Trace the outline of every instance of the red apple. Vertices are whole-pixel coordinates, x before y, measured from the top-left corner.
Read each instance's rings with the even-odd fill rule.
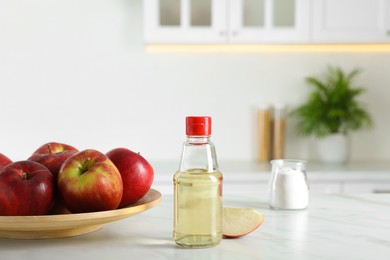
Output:
[[[48,168],[54,176],[55,180],[57,179],[58,172],[61,166],[65,160],[79,151],[76,148],[70,145],[55,142],[51,142],[43,145],[36,150],[28,160],[33,161],[40,163]]]
[[[19,161],[8,165],[0,170],[0,215],[13,216],[38,215],[44,215],[49,213],[54,203],[54,181],[53,176],[49,170],[44,166],[38,163],[31,161]]]
[[[8,158],[8,157],[1,153],[0,154],[0,169],[12,163],[12,160]]]
[[[58,174],[58,191],[66,207],[71,213],[76,213],[100,211],[116,209],[121,201],[123,190],[121,175],[115,165],[111,162],[107,156],[96,150],[88,149],[77,153],[68,158],[63,164]]]
[[[133,152],[126,148],[115,148],[110,151],[106,154],[111,161],[113,162],[118,169],[121,175],[123,184],[123,194],[121,202],[119,207],[121,207],[132,204],[142,198],[149,190],[152,184],[154,177],[154,171],[152,167],[147,160],[143,158],[140,154]]]

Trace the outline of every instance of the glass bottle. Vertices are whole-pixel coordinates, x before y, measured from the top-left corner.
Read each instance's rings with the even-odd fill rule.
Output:
[[[173,239],[179,245],[184,247],[195,248],[210,247],[219,244],[222,238],[222,185],[223,177],[218,167],[214,143],[210,142],[211,128],[211,117],[205,116],[191,116],[186,118],[186,131],[187,139],[183,146],[179,170],[174,175],[174,224]]]

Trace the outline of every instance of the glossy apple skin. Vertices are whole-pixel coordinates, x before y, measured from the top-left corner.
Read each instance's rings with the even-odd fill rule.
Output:
[[[49,213],[54,203],[54,178],[50,171],[44,166],[38,163],[30,161],[19,161],[10,164],[0,170],[0,215],[7,216],[19,216],[44,215]]]
[[[149,190],[153,182],[154,176],[154,171],[152,167],[147,160],[143,158],[140,154],[134,152],[126,148],[116,148],[111,150],[106,154],[108,157],[115,165],[118,169],[122,177],[123,187],[123,194],[121,202],[119,207],[123,207],[134,203],[143,197]]]
[[[56,182],[58,173],[61,167],[65,160],[74,154],[78,152],[78,149],[70,145],[54,142],[50,142],[43,145],[36,150],[28,159],[28,160],[37,162],[45,166],[50,170],[54,177]]]
[[[91,212],[117,209],[122,198],[123,188],[121,176],[115,165],[110,161],[106,155],[96,150],[88,149],[77,153],[68,158],[63,164],[58,175],[58,191],[63,202],[66,207],[70,212],[75,213]]]
[[[6,166],[12,163],[13,161],[6,156],[4,154],[0,153],[0,169],[1,169]]]

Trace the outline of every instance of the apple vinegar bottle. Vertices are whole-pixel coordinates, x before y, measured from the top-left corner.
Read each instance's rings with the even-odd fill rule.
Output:
[[[222,238],[222,185],[223,177],[218,167],[214,143],[210,142],[211,128],[211,117],[205,116],[192,116],[186,118],[186,131],[187,139],[183,146],[181,160],[179,169],[174,175],[174,225],[173,238],[176,243],[181,246],[191,248],[195,248],[210,247],[219,244]]]

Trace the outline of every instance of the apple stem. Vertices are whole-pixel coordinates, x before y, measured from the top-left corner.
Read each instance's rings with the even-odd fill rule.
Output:
[[[22,174],[22,178],[25,180],[29,179],[26,177],[28,177],[27,173],[23,172]]]

